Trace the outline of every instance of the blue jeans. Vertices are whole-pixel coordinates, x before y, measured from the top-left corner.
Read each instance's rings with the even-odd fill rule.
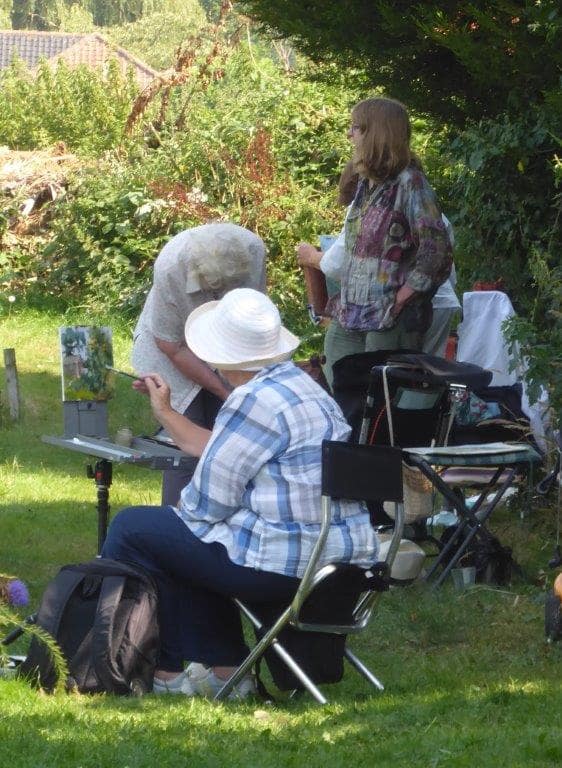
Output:
[[[102,552],[103,557],[132,562],[146,569],[155,580],[159,595],[160,653],[158,668],[169,671],[181,671],[184,661],[196,661],[211,666],[237,666],[249,652],[244,640],[239,611],[232,601],[233,596],[252,603],[289,603],[296,591],[300,580],[291,577],[236,565],[229,559],[226,549],[219,543],[208,544],[199,540],[180,519],[171,507],[140,506],[123,509],[112,521]]]

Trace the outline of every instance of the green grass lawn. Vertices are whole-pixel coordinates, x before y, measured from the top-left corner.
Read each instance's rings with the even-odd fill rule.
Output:
[[[387,685],[383,693],[372,692],[351,668],[340,684],[324,688],[331,704],[319,708],[309,697],[267,705],[260,702],[218,705],[209,702],[147,696],[141,699],[37,693],[21,681],[0,680],[0,766],[113,768],[165,766],[388,766],[404,768],[520,766],[542,768],[562,765],[562,647],[545,645],[543,629],[543,588],[523,583],[504,589],[478,588],[456,593],[448,584],[433,592],[422,584],[393,590],[381,600],[379,612],[367,632],[350,643]],[[41,434],[62,434],[57,326],[93,320],[77,315],[65,317],[28,311],[0,319],[0,346],[16,348],[24,412],[22,422],[14,427],[4,419],[0,433],[0,572],[14,573],[29,584],[35,606],[47,582],[62,564],[90,559],[96,550],[95,484],[85,476],[86,457],[42,443]],[[553,543],[554,509],[535,505],[531,517],[521,521],[516,510],[504,509],[497,517],[495,529],[533,578],[550,557]],[[160,479],[155,471],[115,465],[110,499],[113,510],[134,503],[158,503]],[[154,429],[147,402],[131,390],[127,381],[117,381],[118,391],[109,406],[111,432],[126,423],[137,433]],[[112,319],[116,365],[128,371],[129,332]],[[24,642],[15,649],[24,653]]]

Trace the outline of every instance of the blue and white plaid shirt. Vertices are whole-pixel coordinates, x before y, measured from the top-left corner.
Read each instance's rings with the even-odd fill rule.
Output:
[[[232,562],[243,566],[293,576],[302,576],[320,528],[321,512],[321,444],[323,440],[347,440],[350,430],[337,404],[304,372],[290,362],[266,367],[247,383],[235,389],[226,401],[218,414],[211,438],[199,462],[192,481],[182,492],[177,514],[200,540],[223,543]],[[351,562],[364,567],[372,565],[377,559],[378,543],[365,506],[359,502],[341,501],[333,503],[332,520],[323,562]]]

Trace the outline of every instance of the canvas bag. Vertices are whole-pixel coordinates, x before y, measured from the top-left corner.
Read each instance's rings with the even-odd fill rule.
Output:
[[[150,576],[137,566],[108,559],[96,559],[87,563],[64,566],[45,589],[37,616],[37,624],[50,633],[59,646],[67,662],[69,671],[66,687],[84,693],[142,694],[151,690],[159,645],[156,588]],[[27,658],[20,667],[20,674],[31,678],[49,692],[56,686],[57,678],[49,653],[43,644],[33,637]]]
[[[389,586],[384,576],[374,567],[367,572],[355,566],[340,564],[334,572],[320,583],[304,603],[301,612],[301,619],[305,622],[319,622],[346,624],[352,622],[352,612],[361,593],[374,589],[381,591]],[[323,632],[312,632],[298,631],[287,625],[279,635],[279,642],[294,658],[313,682],[318,684],[339,682],[343,678],[346,635]],[[276,686],[281,691],[302,689],[302,684],[270,647],[263,656]],[[276,621],[285,606],[278,604],[250,603],[251,609],[267,629]],[[256,638],[260,639],[265,631],[255,630]]]

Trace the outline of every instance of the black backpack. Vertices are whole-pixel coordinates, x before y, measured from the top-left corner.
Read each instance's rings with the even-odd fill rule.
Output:
[[[76,689],[82,693],[97,693],[102,692],[140,695],[151,690],[159,646],[156,588],[150,576],[137,566],[108,559],[96,559],[88,563],[64,566],[44,592],[37,616],[37,624],[49,633],[60,647],[68,666],[69,676],[66,682],[67,689]],[[20,667],[20,674],[32,679],[49,691],[55,687],[57,678],[50,654],[43,643],[33,637],[28,656]]]
[[[524,578],[523,570],[513,558],[511,548],[501,544],[499,540],[485,528],[481,527],[477,532],[456,567],[472,566],[476,567],[476,582],[480,583],[503,586],[510,585],[514,577]],[[444,529],[440,539],[440,544],[443,548],[457,532],[458,526],[451,526]],[[453,555],[454,550],[443,564],[447,564]]]

